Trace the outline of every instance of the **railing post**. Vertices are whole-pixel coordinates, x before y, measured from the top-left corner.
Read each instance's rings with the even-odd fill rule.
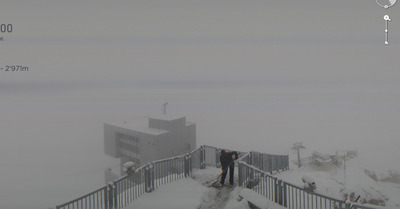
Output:
[[[114,207],[114,192],[113,183],[109,183],[107,186],[107,198],[105,198],[106,204],[106,209],[113,209]]]
[[[145,173],[144,178],[145,176],[145,190],[146,192],[150,192],[149,187],[149,169],[148,164],[144,169]]]
[[[283,192],[282,190],[283,194],[283,206],[286,207],[287,207],[287,197],[288,199],[287,194],[287,186],[286,182],[282,182],[283,184]]]
[[[220,153],[220,149],[215,149],[215,166],[216,168],[220,168],[220,166],[218,162],[219,162],[219,156],[221,152]]]
[[[250,152],[249,155],[249,165],[253,165],[253,152]]]
[[[119,205],[118,199],[119,195],[118,193],[118,189],[119,189],[117,184],[115,183],[117,182],[114,182],[112,187],[113,193],[112,191],[113,195],[113,208],[116,209],[118,208],[118,203]]]
[[[189,177],[191,172],[190,165],[190,158],[191,158],[190,154],[186,154],[188,155],[185,155],[184,160],[184,175],[185,177]]]
[[[241,161],[238,161],[238,172],[239,186],[242,187],[243,183],[243,175],[242,166],[243,166]]]
[[[277,178],[273,178],[274,192],[274,202],[278,203],[278,182]]]
[[[189,168],[190,176],[192,176],[193,166],[192,159],[193,157],[190,153],[189,155],[189,163],[188,161]]]
[[[103,195],[104,207],[105,209],[109,209],[108,204],[108,200],[109,202],[108,197],[108,186],[105,186],[103,191]]]
[[[201,146],[200,153],[200,169],[205,169],[205,146],[203,146],[205,145]]]
[[[254,168],[252,167],[251,166],[250,171],[249,181],[252,183],[254,182]]]
[[[273,156],[269,156],[269,164],[270,174],[272,174],[273,170]]]
[[[155,167],[153,162],[151,162],[150,167],[151,183],[151,190],[153,191],[155,188]]]
[[[283,202],[283,181],[278,179],[275,179],[275,202],[281,205],[285,204]]]
[[[153,181],[152,174],[154,171],[154,167],[153,165],[149,163],[145,168],[145,191],[147,192],[151,192],[153,189]]]

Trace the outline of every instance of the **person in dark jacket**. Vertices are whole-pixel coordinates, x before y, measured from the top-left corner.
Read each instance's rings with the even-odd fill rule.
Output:
[[[238,159],[238,154],[236,151],[230,152],[226,152],[225,150],[221,150],[220,159],[220,163],[222,168],[222,172],[221,181],[220,180],[221,185],[224,185],[228,169],[229,169],[229,181],[230,185],[233,185],[234,181],[234,169],[235,165],[234,164],[234,160]]]

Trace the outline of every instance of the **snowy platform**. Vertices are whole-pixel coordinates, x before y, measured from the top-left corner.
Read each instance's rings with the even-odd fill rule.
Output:
[[[213,208],[217,209],[226,208],[236,209],[249,208],[246,201],[237,201],[238,194],[241,189],[237,187],[235,187],[228,189],[219,189],[207,187],[205,184],[206,181],[212,181],[219,175],[220,169],[214,168],[208,168],[208,169],[196,171],[193,175],[194,178],[187,178],[161,186],[151,193],[147,193],[136,200],[126,208],[129,209],[139,208],[144,209],[152,209],[156,208],[171,209],[181,208],[190,209]]]
[[[151,193],[146,193],[131,204],[125,208],[130,209],[140,208],[143,209],[152,209],[156,208],[171,209],[181,208],[190,209],[242,209],[250,209],[248,202],[249,201],[261,208],[274,208],[281,209],[285,208],[272,202],[271,202],[264,197],[248,189],[243,189],[237,186],[237,174],[235,174],[235,183],[234,187],[230,188],[229,187],[220,189],[207,186],[206,182],[213,181],[219,174],[221,170],[217,168],[209,168],[207,169],[194,171],[193,178],[186,178],[161,186]]]
[[[244,188],[246,189],[241,189],[239,193],[239,197],[246,201],[253,206],[254,206],[261,209],[288,209],[274,202],[269,200],[261,195],[249,189]]]
[[[156,208],[171,209],[181,208],[192,209],[190,208],[197,209],[201,202],[201,197],[203,193],[208,189],[202,185],[202,184],[190,178],[186,178],[161,186],[154,191],[150,193],[146,193],[140,197],[127,207],[127,209],[134,209],[138,208],[145,209],[154,209]]]

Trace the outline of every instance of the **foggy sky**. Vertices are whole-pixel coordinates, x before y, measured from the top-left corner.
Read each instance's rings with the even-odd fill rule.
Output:
[[[386,11],[373,1],[251,1],[227,0],[105,1],[7,1],[2,2],[0,10],[0,23],[11,23],[14,27],[13,34],[0,34],[6,40],[0,43],[0,65],[29,65],[29,72],[0,72],[0,208],[49,208],[82,195],[103,185],[103,172],[105,168],[118,165],[118,161],[103,154],[103,123],[110,121],[127,121],[145,117],[149,114],[161,112],[162,103],[169,102],[168,112],[185,115],[188,121],[197,123],[197,143],[246,151],[253,150],[277,154],[291,154],[290,148],[294,142],[302,141],[309,151],[316,150],[331,153],[337,150],[358,149],[361,157],[373,167],[382,171],[393,168],[399,160],[400,84],[398,61],[400,37],[400,17],[398,4]],[[385,14],[390,15],[389,47],[384,45],[384,19]]]

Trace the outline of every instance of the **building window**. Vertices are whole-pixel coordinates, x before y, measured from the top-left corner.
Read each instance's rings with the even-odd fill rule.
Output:
[[[140,154],[140,150],[139,143],[140,145],[140,140],[138,137],[120,133],[116,133],[117,135],[117,140],[119,141],[119,145],[121,154],[130,158],[134,162],[139,164]]]

